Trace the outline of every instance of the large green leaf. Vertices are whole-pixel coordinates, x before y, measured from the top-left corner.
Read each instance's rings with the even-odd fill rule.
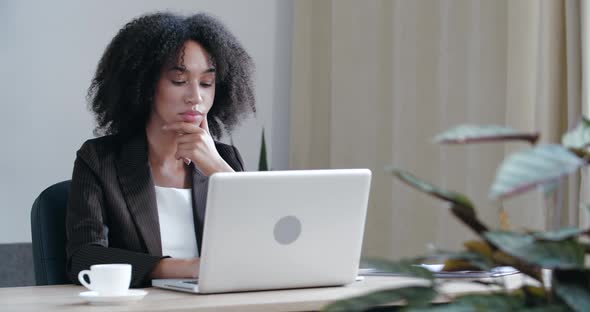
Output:
[[[583,118],[576,127],[562,136],[562,144],[568,148],[579,149],[584,149],[590,145],[590,120]]]
[[[446,144],[484,143],[485,142],[507,141],[516,140],[523,140],[535,144],[539,136],[539,132],[529,133],[520,132],[511,128],[497,125],[474,125],[467,124],[457,126],[438,135],[434,138],[435,142]]]
[[[518,307],[517,310],[500,310],[493,305],[498,302],[490,300],[490,303],[482,303],[476,306],[463,303],[457,303],[443,304],[435,306],[423,308],[412,308],[400,310],[406,312],[488,312],[507,311],[530,312],[569,312],[571,311],[567,306],[554,304],[552,305],[547,305],[532,307]],[[510,305],[509,308],[513,308]]]
[[[446,304],[441,304],[425,307],[421,307],[407,308],[399,311],[408,312],[473,312],[486,311],[484,310],[479,310],[473,307],[455,302]],[[391,310],[394,311],[396,310]]]
[[[265,138],[264,129],[262,129],[261,141],[261,145],[259,159],[258,171],[268,171],[269,169],[267,158],[267,154]]]
[[[516,153],[509,156],[501,165],[497,172],[496,177],[491,189],[490,196],[492,199],[505,198],[531,189],[539,185],[545,184],[575,171],[583,165],[584,161],[562,146],[553,144],[544,144],[523,152]]]
[[[334,302],[323,308],[322,311],[330,312],[341,311],[348,311],[352,312],[357,311],[365,311],[369,308],[385,304],[399,302],[397,301],[405,300],[408,307],[429,305],[438,293],[432,287],[418,286],[410,286],[412,287],[399,288],[380,290],[363,295]]]
[[[519,312],[570,312],[571,310],[568,306],[564,305],[552,304],[554,305],[546,305],[534,307],[520,309]]]
[[[473,230],[477,233],[481,233],[487,230],[487,227],[484,225],[477,219],[475,210],[473,205],[469,199],[465,195],[452,191],[445,190],[420,179],[405,171],[393,168],[388,168],[391,172],[393,174],[402,181],[411,186],[434,197],[451,202],[451,209],[452,213]]]
[[[567,227],[555,231],[541,232],[534,233],[533,236],[538,240],[556,241],[560,241],[570,239],[578,236],[588,231],[579,228],[573,227]]]
[[[583,288],[581,285],[563,284],[564,285],[554,286],[555,292],[575,311],[587,311],[590,307],[590,293],[587,288]]]
[[[419,278],[426,279],[432,281],[434,278],[434,274],[427,269],[416,265],[414,260],[410,260],[406,259],[397,261],[392,261],[381,259],[367,259],[365,265],[370,268],[378,272],[383,273],[398,273],[402,275]]]
[[[492,308],[496,311],[513,311],[516,309],[522,308],[524,306],[524,302],[521,297],[512,296],[507,294],[497,293],[498,294],[478,295],[467,295],[460,297],[456,299],[457,303],[473,307],[480,309],[488,309]]]
[[[520,297],[507,294],[497,293],[492,294],[468,295],[459,297],[452,303],[422,308],[414,308],[406,309],[403,311],[420,312],[432,311],[439,312],[469,312],[492,311],[519,311],[525,308],[525,301]]]
[[[565,269],[572,268],[583,268],[584,264],[584,246],[575,240],[553,241],[537,241],[533,235],[501,231],[483,233],[486,239],[506,253],[516,257],[528,263],[538,265],[544,268],[561,268]]]
[[[494,301],[490,303],[485,305],[481,304],[477,306],[461,303],[456,303],[446,304],[425,308],[415,308],[405,309],[401,311],[408,312],[488,312],[507,311],[530,312],[569,312],[571,311],[567,306],[563,305],[548,305],[533,307],[520,307],[516,310],[500,310],[492,305],[498,301]]]
[[[527,305],[531,306],[540,305],[544,305],[548,302],[548,297],[549,291],[543,286],[524,285],[521,287],[511,292],[511,294],[516,295],[522,296],[527,304]]]
[[[416,177],[408,172],[393,168],[388,169],[399,179],[409,185],[421,191],[443,200],[448,201],[457,205],[460,210],[462,208],[464,214],[475,217],[475,213],[474,206],[466,196],[456,192],[445,190],[427,182]]]
[[[575,311],[588,311],[590,308],[590,271],[586,270],[555,270],[552,275],[552,286],[556,294],[570,307]]]

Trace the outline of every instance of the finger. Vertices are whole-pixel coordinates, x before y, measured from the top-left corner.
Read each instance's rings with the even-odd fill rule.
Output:
[[[178,160],[181,160],[190,159],[189,154],[187,150],[182,150],[178,149],[175,154],[175,158]]]
[[[208,124],[207,115],[205,115],[200,125],[199,126],[200,128],[205,130],[208,133],[210,133]]]
[[[187,162],[187,160],[193,161],[191,159],[195,157],[195,153],[194,149],[178,149],[175,154],[175,158],[179,160],[183,160],[187,165],[191,162]]]
[[[177,122],[169,123],[167,124],[162,127],[163,130],[180,132],[187,133],[192,133],[200,129],[197,125],[191,123],[185,122],[179,121],[181,122]]]
[[[174,131],[180,133],[197,133],[201,131],[202,131],[202,129],[196,125],[191,123],[183,122],[173,122],[175,123],[170,123],[163,126],[162,129],[166,131]]]
[[[176,143],[180,144],[184,143],[203,142],[206,140],[205,137],[205,131],[201,129],[201,132],[199,133],[185,134],[177,137],[176,139]]]
[[[196,150],[201,150],[201,148],[198,148],[202,146],[203,145],[196,142],[188,142],[186,143],[182,143],[178,144],[177,148],[177,152],[181,151],[183,152],[185,151],[192,152]]]

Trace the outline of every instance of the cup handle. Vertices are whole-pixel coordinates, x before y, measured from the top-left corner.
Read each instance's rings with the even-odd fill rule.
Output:
[[[90,280],[90,270],[83,270],[79,272],[78,277],[79,282],[88,289],[93,290],[93,289],[90,283],[87,283],[85,279],[84,278],[85,275],[89,275],[88,276]]]

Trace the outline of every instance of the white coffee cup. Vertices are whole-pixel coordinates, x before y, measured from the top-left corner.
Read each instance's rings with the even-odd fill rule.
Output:
[[[123,295],[127,293],[130,286],[132,267],[130,264],[99,264],[97,265],[92,265],[89,270],[83,270],[79,272],[78,277],[80,283],[90,290],[95,291],[100,295],[110,296],[117,295]],[[91,283],[86,282],[84,278],[87,275]]]

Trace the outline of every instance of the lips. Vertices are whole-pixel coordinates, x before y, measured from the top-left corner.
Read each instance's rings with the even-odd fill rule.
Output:
[[[197,111],[188,111],[181,114],[182,115],[191,115],[195,116],[197,115],[201,115],[203,114]]]
[[[199,112],[195,111],[189,111],[185,112],[180,114],[180,115],[185,122],[197,122],[201,120],[202,120],[203,116],[204,115]]]

